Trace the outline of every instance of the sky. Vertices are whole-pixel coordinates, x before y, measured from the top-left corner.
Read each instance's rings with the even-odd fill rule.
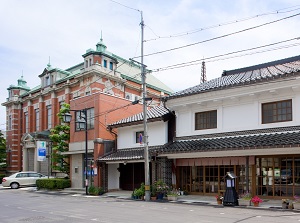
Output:
[[[52,67],[66,69],[82,62],[82,55],[90,48],[95,49],[102,35],[103,41],[109,51],[126,59],[133,58],[140,62],[141,48],[141,17],[144,22],[144,39],[143,43],[144,63],[148,69],[152,70],[154,75],[176,92],[200,84],[201,64],[205,60],[207,81],[219,77],[223,71],[241,68],[299,55],[300,43],[300,31],[300,2],[296,0],[215,0],[208,1],[200,0],[155,0],[149,1],[139,0],[5,0],[0,0],[0,99],[1,103],[6,102],[8,95],[7,88],[11,85],[17,85],[17,81],[22,75],[31,89],[40,84],[39,76],[50,61]],[[5,130],[6,114],[5,107],[0,105],[0,130]],[[171,66],[184,63],[180,68]],[[268,47],[261,47],[271,44],[275,44]],[[173,69],[163,69],[168,67]]]

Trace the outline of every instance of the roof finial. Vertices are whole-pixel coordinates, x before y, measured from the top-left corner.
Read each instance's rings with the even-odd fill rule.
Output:
[[[22,69],[22,74],[20,79],[18,79],[18,87],[22,87],[28,89],[30,88],[26,85],[28,83],[24,80],[23,75],[23,71]]]
[[[49,57],[49,61],[47,65],[48,69],[49,68],[51,67],[50,60],[50,55]]]
[[[101,31],[101,36],[100,40],[96,45],[96,51],[101,52],[105,52],[106,48],[107,48],[103,42],[102,33],[102,29]]]

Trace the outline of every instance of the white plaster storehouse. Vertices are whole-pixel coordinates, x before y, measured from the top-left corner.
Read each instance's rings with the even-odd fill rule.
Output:
[[[236,189],[239,194],[249,191],[253,194],[272,197],[279,196],[291,197],[300,193],[300,56],[294,57],[267,63],[224,72],[221,77],[212,80],[173,94],[165,98],[165,106],[176,114],[176,136],[174,142],[154,149],[158,156],[173,160],[176,165],[176,185],[189,193],[202,194],[217,194],[225,190],[224,179],[226,172],[234,172],[237,176]]]

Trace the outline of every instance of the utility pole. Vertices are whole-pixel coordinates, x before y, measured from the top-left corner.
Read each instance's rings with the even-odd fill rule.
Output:
[[[147,119],[147,102],[146,100],[147,96],[146,81],[146,77],[145,66],[143,62],[143,56],[144,32],[144,28],[143,13],[141,10],[141,72],[143,91],[143,113],[144,133],[144,158],[145,162],[144,166],[145,172],[145,201],[150,201],[150,181],[149,162],[148,143],[148,138]]]
[[[201,72],[200,83],[203,83],[207,81],[206,76],[206,70],[205,61],[202,62]]]

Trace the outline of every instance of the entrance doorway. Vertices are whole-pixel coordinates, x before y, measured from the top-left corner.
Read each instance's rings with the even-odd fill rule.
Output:
[[[124,190],[128,190],[132,191],[136,188],[139,188],[142,182],[143,184],[145,180],[144,173],[144,163],[127,163],[126,165],[122,163],[120,163],[119,165],[120,179],[119,177],[120,183],[120,189]]]

